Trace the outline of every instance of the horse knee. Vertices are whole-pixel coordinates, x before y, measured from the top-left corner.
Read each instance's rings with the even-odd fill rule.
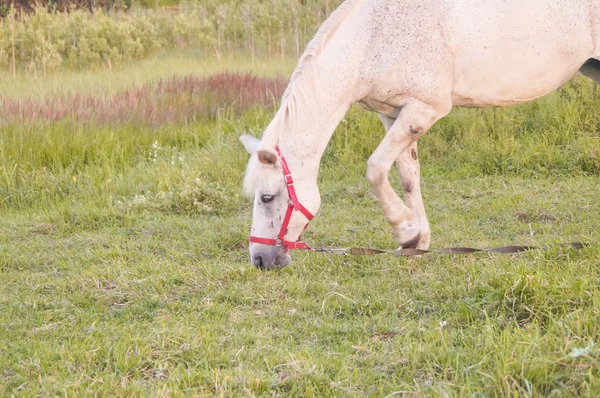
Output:
[[[372,186],[376,186],[380,184],[387,176],[388,171],[386,170],[373,160],[369,158],[367,165],[367,173],[366,175],[369,182]]]

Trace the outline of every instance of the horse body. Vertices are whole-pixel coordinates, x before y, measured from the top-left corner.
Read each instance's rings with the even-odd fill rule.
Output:
[[[282,101],[282,106],[260,141],[246,147],[258,156],[252,158],[247,174],[256,198],[252,230],[253,234],[272,235],[281,225],[281,213],[286,201],[281,178],[281,168],[273,148],[277,144],[286,158],[297,182],[297,194],[313,214],[318,210],[320,199],[316,182],[321,157],[333,132],[351,105],[357,102],[367,109],[379,113],[387,132],[380,145],[369,159],[367,175],[400,244],[405,247],[428,248],[430,238],[429,227],[421,197],[416,140],[455,106],[480,107],[513,105],[537,98],[555,90],[579,70],[596,80],[600,77],[600,0],[347,0],[323,26],[300,61]],[[281,248],[251,244],[251,256],[256,265],[270,266],[285,263]],[[400,200],[388,181],[389,170],[395,161],[398,166],[407,203]],[[298,238],[307,220],[296,214],[288,230],[288,240]],[[259,200],[266,192],[279,200],[272,204]]]
[[[467,42],[453,41],[452,45],[456,50],[453,96],[455,106],[507,106],[531,100],[553,91],[573,76],[587,59],[600,56],[596,47],[590,3],[579,1],[544,0],[532,0],[501,2],[488,0],[480,3],[462,1],[460,10],[450,10],[453,20],[451,37],[464,36],[472,39]],[[470,10],[473,14],[471,18],[478,22],[469,24],[459,15]],[[484,37],[485,28],[491,33]],[[485,10],[492,10],[491,15]]]
[[[384,30],[389,38],[370,41],[363,54],[364,60],[358,72],[365,87],[364,97],[357,98],[367,109],[398,116],[389,107],[400,108],[405,98],[434,96],[438,97],[451,96],[452,106],[482,107],[514,105],[540,97],[556,89],[573,76],[589,58],[600,58],[598,27],[600,13],[595,15],[599,2],[548,0],[475,1],[471,0],[385,1],[365,3],[371,11],[364,10],[363,26],[374,26],[371,36],[379,38]],[[356,27],[356,35],[360,35],[360,27]]]

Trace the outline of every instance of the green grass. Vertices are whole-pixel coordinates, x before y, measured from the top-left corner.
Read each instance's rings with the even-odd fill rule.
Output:
[[[600,250],[599,155],[600,103],[594,86],[579,78],[557,93],[531,104],[503,110],[456,110],[423,138],[421,145],[424,196],[433,231],[433,247],[456,245],[483,247],[510,244],[551,245],[578,240],[592,244],[581,250],[555,248],[512,255],[426,256],[409,260],[386,256],[349,257],[297,252],[292,265],[281,271],[261,272],[249,266],[246,241],[251,215],[251,201],[240,194],[246,156],[236,137],[247,131],[258,136],[273,114],[255,109],[238,118],[225,114],[210,121],[148,129],[127,125],[112,127],[82,126],[67,121],[52,125],[0,125],[0,395],[297,396],[597,396],[600,392]],[[306,242],[322,245],[396,248],[393,238],[365,178],[366,160],[384,132],[375,116],[354,108],[339,128],[326,153],[320,177],[323,207],[305,235]],[[59,75],[48,82],[20,82],[3,95],[17,98],[29,95],[33,86],[41,96],[96,87],[106,94],[177,72],[186,73],[204,61],[165,57],[118,71]],[[287,65],[264,73],[289,72]]]

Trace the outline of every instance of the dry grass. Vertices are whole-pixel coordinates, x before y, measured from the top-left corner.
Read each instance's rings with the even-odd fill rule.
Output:
[[[36,122],[51,123],[68,120],[80,123],[92,122],[96,124],[116,126],[129,123],[144,126],[155,127],[168,123],[183,123],[198,119],[212,118],[226,110],[238,115],[254,107],[262,107],[271,108],[278,103],[287,84],[287,80],[281,77],[269,78],[259,77],[246,73],[223,72],[212,76],[200,77],[190,75],[182,77],[176,76],[161,79],[157,82],[126,89],[109,97],[97,95],[66,94],[39,99],[31,97],[18,99],[4,98],[0,97],[0,113],[5,123],[27,123]]]

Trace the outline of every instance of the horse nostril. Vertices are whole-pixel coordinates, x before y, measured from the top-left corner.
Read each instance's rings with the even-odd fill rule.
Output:
[[[256,267],[260,269],[263,269],[264,267],[264,261],[262,256],[260,255],[255,255],[253,259],[254,260],[253,262]]]

